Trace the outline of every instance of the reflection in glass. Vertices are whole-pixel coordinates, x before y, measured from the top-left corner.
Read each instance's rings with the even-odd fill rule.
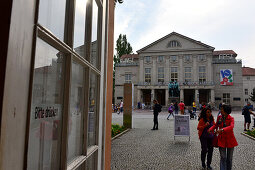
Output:
[[[72,76],[71,87],[70,106],[69,119],[68,140],[68,163],[69,163],[78,156],[82,155],[83,141],[83,121],[84,115],[83,117],[84,109],[84,84],[86,84],[84,81],[84,68],[76,63],[72,63]]]
[[[44,169],[51,170],[59,169],[60,155],[61,131],[62,123],[64,80],[63,74],[64,67],[63,63],[64,55],[40,39],[38,37],[37,41],[34,73],[32,93],[32,101],[30,117],[29,142],[28,149],[28,169],[34,170],[35,169]]]
[[[92,42],[91,47],[91,53],[90,62],[96,67],[98,67],[98,61],[99,63],[98,58],[98,34],[97,36],[98,30],[98,8],[97,4],[95,0],[93,0],[93,6],[92,23],[92,37],[91,44]]]
[[[97,112],[96,108],[97,100],[97,81],[98,77],[93,73],[91,73],[90,76],[90,80],[89,97],[89,105],[88,122],[88,143],[87,147],[92,146],[96,144],[96,126]]]
[[[87,159],[86,164],[86,169],[90,170],[94,170],[95,168],[95,160],[96,156],[95,158],[96,153],[97,152],[94,153]]]
[[[43,26],[50,30],[56,37],[63,41],[64,37],[64,32],[65,16],[66,0],[40,0],[39,7],[39,13],[38,22]]]
[[[76,0],[75,5],[75,15],[74,32],[74,45],[73,47],[76,52],[83,57],[85,56],[85,48],[84,44],[85,40],[84,41],[85,33],[85,20],[86,8],[86,4],[87,0]]]

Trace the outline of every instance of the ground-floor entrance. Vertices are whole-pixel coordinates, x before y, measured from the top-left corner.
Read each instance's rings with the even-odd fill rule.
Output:
[[[193,89],[185,89],[184,92],[184,102],[186,106],[192,106],[193,101],[195,101],[195,90]]]
[[[158,101],[160,105],[165,106],[166,105],[165,96],[165,91],[167,90],[163,89],[155,89],[155,99]]]
[[[151,105],[151,90],[149,89],[145,89],[141,90],[142,92],[142,100],[143,102],[146,106]]]
[[[210,99],[210,89],[200,89],[199,92],[199,103],[202,103],[200,104],[205,103],[209,103]]]

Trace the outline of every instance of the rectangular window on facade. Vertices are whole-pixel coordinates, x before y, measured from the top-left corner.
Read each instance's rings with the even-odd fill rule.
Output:
[[[204,66],[199,66],[199,83],[207,82],[206,81],[206,67]]]
[[[131,73],[126,73],[125,76],[125,83],[131,83]]]
[[[164,67],[159,67],[158,70],[158,82],[162,82],[160,83],[164,82]]]
[[[230,104],[230,93],[223,93],[223,103],[228,104]]]
[[[171,77],[170,78],[171,82],[177,82],[178,80],[178,68],[176,67],[171,67]]]
[[[247,97],[245,100],[245,102],[248,102],[249,101]]]
[[[158,56],[158,62],[163,62],[164,58],[164,56]]]
[[[170,56],[170,61],[173,62],[177,62],[177,56]]]
[[[187,62],[191,61],[191,56],[189,55],[185,55],[184,58],[185,61]]]
[[[145,68],[145,82],[147,83],[151,83],[151,68]]]
[[[147,63],[151,62],[151,57],[149,56],[145,56],[145,62]]]
[[[250,77],[247,77],[247,80],[250,80]]]
[[[192,75],[191,77],[192,74],[191,71],[191,67],[185,67],[184,70],[184,78],[185,82],[191,82]]]
[[[245,89],[245,95],[248,95],[248,89]]]
[[[198,60],[201,61],[205,61],[206,60],[206,56],[204,54],[200,54],[199,56],[198,54]]]

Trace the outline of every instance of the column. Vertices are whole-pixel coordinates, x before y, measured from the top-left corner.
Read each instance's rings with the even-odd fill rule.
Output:
[[[213,81],[212,74],[213,74],[212,65],[212,56],[207,55],[206,58],[207,56],[207,61],[208,65],[206,71],[206,81],[209,82]]]
[[[157,68],[156,61],[157,57],[153,56],[152,57],[152,63],[153,61],[152,66],[152,85],[155,85],[157,82],[157,71],[158,73]]]
[[[141,89],[137,89],[137,104],[138,102],[142,103],[141,98]]]
[[[142,57],[139,57],[139,78],[138,82],[142,82],[141,83],[145,82],[144,77],[145,77],[144,74],[145,70],[144,69],[144,56],[140,56]]]
[[[170,70],[169,66],[170,68],[169,63],[169,57],[167,56],[165,56],[165,73],[164,74],[165,82],[168,86],[168,84],[170,80]]]
[[[211,102],[214,107],[215,104],[215,93],[214,89],[211,89]]]
[[[197,82],[198,80],[198,71],[197,60],[197,56],[192,55],[194,56],[192,56],[193,58],[192,62],[193,60],[193,71],[192,69],[193,73],[193,81]]]
[[[155,89],[151,89],[151,106],[153,106],[153,102],[155,95]]]
[[[195,98],[196,106],[199,106],[199,90],[197,89],[195,89]]]
[[[181,82],[185,81],[184,80],[184,75],[183,71],[184,73],[183,63],[182,56],[178,56],[179,62],[179,69],[178,80]]]
[[[166,101],[165,105],[168,106],[169,104],[169,94],[168,87],[165,91],[165,103]]]
[[[184,89],[180,89],[180,101],[183,101],[184,103]]]

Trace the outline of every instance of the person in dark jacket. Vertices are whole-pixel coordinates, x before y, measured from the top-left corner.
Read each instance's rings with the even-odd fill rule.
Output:
[[[157,100],[153,100],[154,105],[153,108],[154,120],[153,118],[154,123],[153,128],[150,130],[158,130],[158,115],[161,110],[161,106],[162,107],[158,102]]]
[[[208,132],[209,128],[210,128],[214,125],[215,125],[214,119],[212,115],[212,111],[209,107],[202,109],[201,114],[200,112],[199,122],[197,128],[201,145],[201,157],[202,167],[205,168],[206,168],[205,160],[207,155],[207,169],[212,169],[211,165],[213,152],[213,148],[212,144],[213,138],[213,134]]]
[[[174,107],[175,114],[178,114],[179,108],[178,109],[178,104],[179,103],[175,102]]]

